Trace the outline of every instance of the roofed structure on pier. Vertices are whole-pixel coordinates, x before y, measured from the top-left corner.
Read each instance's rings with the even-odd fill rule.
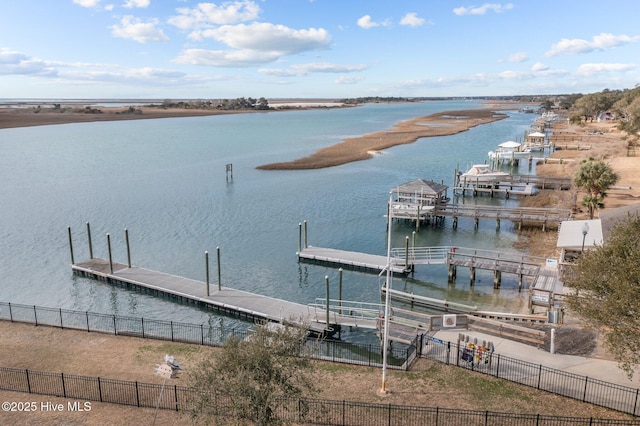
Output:
[[[433,181],[429,181],[422,179],[417,179],[396,187],[391,190],[392,197],[392,201],[396,203],[414,206],[418,206],[432,209],[434,205],[445,204],[449,201],[447,194],[448,186]]]

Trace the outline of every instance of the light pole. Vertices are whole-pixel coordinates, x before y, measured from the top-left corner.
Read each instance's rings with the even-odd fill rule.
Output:
[[[386,388],[387,353],[387,349],[389,337],[388,336],[390,309],[390,295],[392,278],[391,263],[391,239],[392,217],[392,210],[391,206],[392,200],[392,193],[390,193],[389,201],[388,228],[386,275],[386,281],[385,288],[386,292],[385,297],[384,325],[383,342],[383,355],[382,378],[382,383],[379,392],[380,395],[386,395],[388,392]]]
[[[582,244],[581,253],[585,251],[584,250],[586,235],[588,234],[589,230],[589,226],[587,222],[584,222],[581,229],[583,236]]]

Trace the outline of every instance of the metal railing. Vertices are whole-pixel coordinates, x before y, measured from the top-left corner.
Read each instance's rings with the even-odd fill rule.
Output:
[[[422,348],[418,351],[421,357],[457,366],[502,379],[528,386],[555,394],[637,416],[640,414],[640,389],[628,387],[559,370],[493,353],[488,357],[482,357],[482,362],[477,362],[478,357],[470,356],[471,362],[462,359],[462,348],[456,343],[446,342],[426,335],[416,341],[416,347]]]
[[[192,324],[170,321],[149,319],[62,309],[58,309],[0,302],[0,320],[4,320],[57,327],[61,328],[130,336],[209,346],[222,346],[229,337],[246,338],[250,330],[230,328],[200,324]],[[307,341],[310,349],[306,352],[310,358],[351,364],[381,367],[382,363],[382,352],[381,345],[354,344],[335,340],[311,340]],[[408,347],[394,347],[388,363],[390,369],[406,370],[409,366],[408,360],[416,348]]]
[[[292,398],[279,401],[273,414],[275,418],[286,423],[354,426],[387,425],[409,426],[418,425],[453,425],[480,426],[500,425],[517,426],[560,426],[564,425],[579,426],[623,426],[640,425],[640,420],[624,420],[551,416],[536,414],[509,413],[475,410],[467,410],[371,403],[348,401],[305,398]],[[12,368],[0,367],[0,389],[4,390],[61,397],[71,399],[65,408],[69,412],[80,411],[87,408],[87,402],[94,401],[140,407],[189,412],[195,395],[194,390],[188,387],[144,383]],[[214,393],[213,415],[228,418],[234,416],[231,400],[224,395]]]

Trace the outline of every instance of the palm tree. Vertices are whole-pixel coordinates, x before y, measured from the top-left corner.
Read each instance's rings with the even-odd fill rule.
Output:
[[[580,189],[587,193],[581,202],[588,210],[589,218],[593,219],[595,210],[604,207],[603,201],[606,196],[606,190],[617,182],[619,177],[612,169],[609,165],[600,160],[589,158],[589,160],[583,160],[579,169],[574,178],[574,184]]]

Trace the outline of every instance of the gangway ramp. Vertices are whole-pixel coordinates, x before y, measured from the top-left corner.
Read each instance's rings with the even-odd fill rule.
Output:
[[[369,254],[365,253],[326,248],[308,246],[297,252],[299,260],[319,263],[334,266],[346,267],[359,270],[370,271],[378,273],[386,270],[388,261],[387,256]],[[408,272],[403,265],[399,265],[396,258],[392,260],[390,268],[393,273],[404,274]]]
[[[447,246],[442,246],[438,247],[420,247],[400,248],[391,248],[391,256],[397,265],[411,265],[422,264],[426,265],[435,264],[446,264],[447,262],[448,253],[451,251],[451,247]]]

